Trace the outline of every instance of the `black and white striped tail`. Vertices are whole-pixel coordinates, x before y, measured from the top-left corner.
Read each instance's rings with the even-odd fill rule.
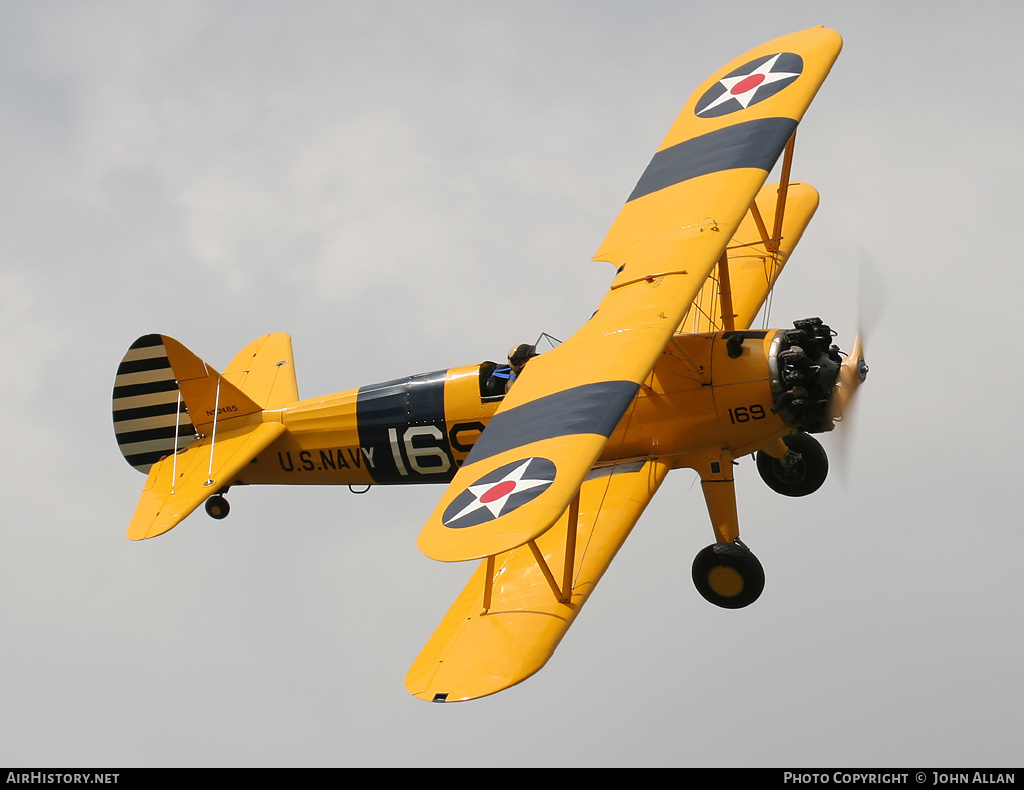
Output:
[[[191,444],[196,438],[195,430],[182,400],[160,334],[142,336],[133,343],[118,367],[113,390],[113,417],[114,429],[120,450],[130,465],[147,474],[152,465],[162,458]]]

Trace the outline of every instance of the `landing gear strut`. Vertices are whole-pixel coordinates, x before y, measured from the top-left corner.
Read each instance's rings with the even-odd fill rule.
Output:
[[[711,603],[724,608],[735,609],[742,608],[754,602],[763,591],[765,579],[761,564],[754,554],[737,540],[733,543],[714,543],[697,554],[692,567],[692,575],[695,586],[702,596]]]

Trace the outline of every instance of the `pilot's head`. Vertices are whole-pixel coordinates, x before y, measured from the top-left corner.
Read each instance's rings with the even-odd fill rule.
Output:
[[[529,359],[537,355],[536,346],[529,344],[521,344],[511,348],[508,354],[508,358],[510,366],[517,375]]]

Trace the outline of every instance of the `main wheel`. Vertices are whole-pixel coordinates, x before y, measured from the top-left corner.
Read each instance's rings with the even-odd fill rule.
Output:
[[[695,586],[702,596],[711,603],[724,608],[736,609],[745,607],[754,602],[763,591],[765,579],[761,563],[749,549],[737,543],[716,543],[707,547],[697,554],[692,565],[692,575]]]
[[[208,498],[205,503],[205,509],[208,515],[215,519],[223,519],[228,515],[230,508],[228,501],[221,495],[217,494]]]
[[[804,432],[784,437],[784,441],[789,451],[784,459],[776,459],[762,450],[757,453],[756,462],[759,473],[766,484],[778,493],[793,497],[804,496],[814,492],[823,484],[828,472],[828,460],[825,451],[817,440]]]

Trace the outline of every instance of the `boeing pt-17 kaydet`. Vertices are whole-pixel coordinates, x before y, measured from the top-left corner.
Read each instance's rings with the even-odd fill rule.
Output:
[[[229,487],[259,484],[448,484],[418,538],[424,554],[440,561],[483,560],[408,672],[405,686],[417,698],[439,701],[467,700],[500,691],[530,676],[545,664],[670,469],[687,467],[699,473],[715,540],[692,562],[694,585],[709,602],[727,608],[745,607],[757,599],[765,583],[761,564],[740,540],[733,478],[734,458],[756,452],[759,473],[774,490],[797,497],[817,490],[827,474],[826,454],[809,434],[831,430],[867,371],[857,340],[850,355],[840,354],[828,325],[811,318],[785,330],[752,326],[819,202],[815,188],[790,180],[795,131],[842,47],[836,32],[819,27],[776,39],[734,60],[700,86],[687,103],[624,205],[594,259],[615,265],[614,281],[594,315],[567,341],[530,359],[509,388],[509,368],[486,362],[403,378],[313,399],[299,400],[289,335],[275,332],[250,343],[220,374],[172,338],[154,334],[136,340],[117,369],[112,412],[119,447],[130,464],[149,476],[127,535],[135,541],[166,533],[204,502],[211,517],[225,517]],[[781,183],[763,185],[781,155]]]

